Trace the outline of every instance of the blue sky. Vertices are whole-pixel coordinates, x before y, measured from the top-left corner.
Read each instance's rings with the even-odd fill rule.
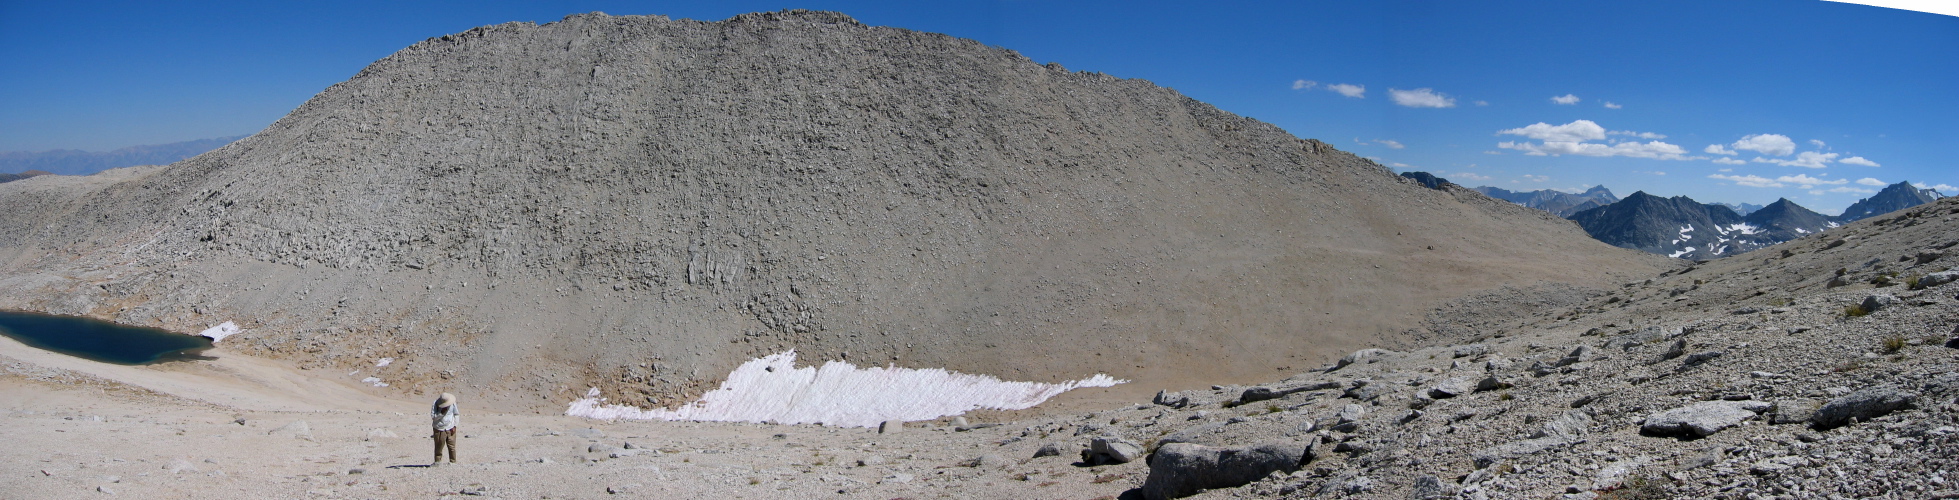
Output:
[[[0,1],[0,150],[99,149],[255,133],[328,86],[350,77],[370,62],[426,38],[508,21],[547,22],[588,11],[717,20],[745,12],[800,8],[839,10],[869,24],[945,33],[1019,51],[1036,61],[1156,82],[1234,113],[1258,119],[1405,170],[1434,171],[1459,183],[1522,190],[1606,185],[1622,196],[1636,190],[1706,201],[1767,203],[1784,196],[1824,213],[1835,213],[1884,184],[1905,180],[1959,194],[1959,170],[1951,152],[1959,133],[1959,17],[1809,0],[1586,2],[896,2],[842,1],[638,2],[576,1],[514,2],[25,2]]]

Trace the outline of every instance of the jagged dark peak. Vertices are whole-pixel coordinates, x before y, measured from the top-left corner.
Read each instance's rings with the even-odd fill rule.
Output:
[[[1918,189],[1908,182],[1900,182],[1885,187],[1876,194],[1868,198],[1862,199],[1848,207],[1840,217],[1845,222],[1859,220],[1931,202],[1937,199],[1930,193],[1936,193],[1936,191]]]
[[[1403,172],[1399,176],[1413,180],[1430,189],[1442,190],[1453,183],[1444,178],[1422,171]]]

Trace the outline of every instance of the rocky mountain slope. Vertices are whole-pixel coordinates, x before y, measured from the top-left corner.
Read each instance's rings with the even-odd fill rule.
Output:
[[[336,386],[333,373],[281,369],[279,362],[234,355],[174,368],[99,365],[0,341],[0,427],[22,445],[0,448],[4,462],[33,467],[0,478],[0,486],[25,498],[71,498],[79,494],[159,497],[276,496],[302,490],[313,496],[661,497],[1034,498],[1716,498],[1952,498],[1959,490],[1950,474],[1959,461],[1959,322],[1959,199],[1947,199],[1811,235],[1757,252],[1654,273],[1602,289],[1508,288],[1457,300],[1429,315],[1431,342],[1400,350],[1364,349],[1325,366],[1270,376],[1258,384],[1165,391],[1088,411],[1031,415],[981,413],[877,431],[798,425],[602,421],[501,413],[469,405],[463,463],[426,468],[425,400],[386,400]]]
[[[1540,307],[1519,314],[1515,298],[1465,300],[1437,320],[1459,327],[1435,344],[1407,351],[1359,350],[1324,368],[1263,385],[1161,393],[1149,404],[1029,426],[1043,437],[1061,435],[1067,449],[1138,450],[1134,457],[1147,460],[1147,476],[1134,482],[1143,498],[1241,498],[1951,498],[1959,488],[1948,475],[1959,452],[1959,276],[1952,263],[1959,246],[1959,200],[1947,199],[1773,246],[1768,251],[1722,259],[1637,280],[1569,304]],[[1504,311],[1494,315],[1463,314],[1480,308]],[[1100,446],[1081,436],[1101,436]]]
[[[152,145],[133,146],[102,152],[94,152],[75,150],[25,151],[10,151],[0,152],[0,172],[24,172],[36,170],[63,175],[88,175],[108,169],[144,165],[162,165],[172,163],[204,153],[244,137],[234,136]]]
[[[90,177],[51,176],[0,184],[0,307],[79,314],[194,333],[226,320],[245,327],[224,348],[385,381],[374,391],[414,394],[465,384],[494,403],[549,412],[594,385],[628,402],[668,404],[701,392],[748,358],[796,349],[801,360],[951,369],[1018,380],[1059,381],[1101,372],[1136,381],[1115,393],[1258,379],[1370,344],[1413,342],[1426,310],[1474,290],[1544,281],[1593,284],[1675,265],[1598,243],[1564,220],[1461,190],[1428,190],[1371,162],[1141,81],[1063,69],[969,40],[862,24],[839,13],[786,11],[708,22],[580,14],[555,23],[488,26],[415,44],[334,85],[258,134],[174,165],[113,170]]]
[[[1928,188],[1918,188],[1906,182],[1900,182],[1885,187],[1876,194],[1868,198],[1861,199],[1847,208],[1839,217],[1842,222],[1854,221],[1927,203],[1943,196],[1936,191]]]
[[[1612,204],[1620,199],[1602,186],[1595,186],[1581,193],[1574,194],[1550,189],[1522,192],[1516,192],[1494,187],[1481,186],[1472,189],[1491,197],[1550,212],[1561,217],[1567,217],[1577,212],[1596,207]]]

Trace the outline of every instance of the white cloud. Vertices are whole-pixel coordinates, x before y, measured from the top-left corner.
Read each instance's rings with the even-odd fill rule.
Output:
[[[1856,183],[1861,185],[1882,187],[1889,184],[1874,178],[1865,177],[1856,181]]]
[[[1389,92],[1392,99],[1396,104],[1408,107],[1446,108],[1455,107],[1455,99],[1435,92],[1429,88],[1420,88],[1412,90],[1403,90],[1390,88]]]
[[[1810,189],[1817,185],[1839,185],[1846,184],[1850,181],[1842,179],[1832,180],[1827,180],[1811,177],[1805,174],[1800,174],[1793,176],[1779,176],[1776,181],[1785,183],[1796,184],[1803,189]]]
[[[1300,79],[1293,82],[1292,87],[1293,90],[1304,90],[1311,89],[1317,86],[1317,82],[1309,80]]]
[[[1402,149],[1406,147],[1403,144],[1393,140],[1389,140],[1376,139],[1373,142],[1386,146],[1393,149]]]
[[[1826,164],[1833,161],[1840,155],[1836,153],[1820,153],[1812,151],[1806,151],[1797,155],[1795,160],[1780,160],[1757,157],[1750,161],[1761,163],[1770,163],[1785,166],[1820,169],[1826,168]]]
[[[1825,142],[1820,140],[1814,139],[1807,141],[1812,145],[1817,148],[1826,148],[1827,146]]]
[[[1623,106],[1608,101],[1603,103],[1603,107],[1610,109],[1621,109]]]
[[[1829,192],[1844,193],[1873,194],[1878,191],[1875,190],[1851,187],[1844,186],[1846,187],[1838,187],[1828,190]]]
[[[1687,160],[1704,158],[1685,156],[1686,150],[1676,145],[1655,141],[1645,143],[1633,142],[1624,142],[1609,145],[1605,144],[1558,141],[1547,141],[1543,143],[1519,143],[1506,141],[1497,145],[1501,148],[1518,150],[1532,156],[1557,155],[1573,155],[1607,157],[1616,156],[1669,160]]]
[[[1723,169],[1718,169],[1719,172],[1731,172],[1734,170],[1730,168],[1721,168]]]
[[[1860,156],[1854,156],[1852,157],[1839,160],[1839,163],[1854,165],[1873,167],[1877,167],[1881,166],[1877,163]]]
[[[1400,168],[1412,168],[1410,165],[1403,163],[1396,162],[1391,164],[1393,167]]]
[[[1731,146],[1737,150],[1748,150],[1778,156],[1786,156],[1794,152],[1795,146],[1793,140],[1786,136],[1778,134],[1757,134],[1745,136]]]
[[[1943,184],[1930,185],[1930,186],[1914,184],[1922,188],[1932,189],[1943,194],[1951,195],[1959,192],[1959,187]]]
[[[1521,176],[1524,180],[1541,183],[1550,180],[1548,176],[1525,174]]]
[[[1667,137],[1666,135],[1657,133],[1647,132],[1623,131],[1608,131],[1607,135],[1619,135],[1634,136],[1645,139],[1663,139]]]
[[[1811,190],[1807,193],[1813,195],[1824,195],[1825,193],[1824,191],[1820,190]]]
[[[1546,141],[1579,142],[1590,140],[1603,140],[1606,136],[1606,130],[1594,122],[1580,119],[1567,124],[1554,126],[1541,122],[1520,128],[1501,130],[1499,134],[1519,135],[1534,139]]]
[[[1326,89],[1352,98],[1364,98],[1365,90],[1365,85],[1343,84],[1330,84],[1325,86]]]
[[[1474,100],[1474,105],[1479,106],[1488,106],[1489,104],[1487,101],[1479,100],[1475,101]]]
[[[1476,174],[1472,172],[1457,172],[1453,173],[1448,173],[1440,174],[1447,178],[1464,180],[1478,182],[1485,182],[1491,180],[1491,177]]]
[[[1745,161],[1729,158],[1715,158],[1711,161],[1716,164],[1733,165],[1742,165],[1748,163]],[[1723,169],[1723,171],[1729,170],[1731,169]]]
[[[1738,152],[1727,148],[1722,145],[1714,144],[1716,145],[1708,145],[1704,150],[1704,152],[1712,154],[1731,155],[1738,155]]]
[[[1732,175],[1710,174],[1709,178],[1732,181],[1737,185],[1747,187],[1770,188],[1784,187],[1784,185],[1773,180],[1755,175],[1736,176]]]
[[[1572,94],[1565,94],[1567,95],[1551,97],[1551,101],[1557,104],[1564,105],[1572,105],[1581,101],[1581,98]]]

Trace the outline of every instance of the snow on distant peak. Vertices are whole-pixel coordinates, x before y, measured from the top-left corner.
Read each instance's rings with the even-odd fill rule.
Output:
[[[1697,248],[1689,246],[1681,250],[1669,255],[1669,257],[1674,258],[1679,258],[1690,253],[1694,252]]]
[[[1753,235],[1760,232],[1759,227],[1753,225],[1745,222],[1733,224],[1720,229],[1721,234],[1727,234],[1731,232],[1739,232],[1744,235]]]
[[[596,387],[569,406],[565,415],[598,419],[723,421],[790,424],[816,423],[847,427],[873,427],[887,420],[919,421],[960,414],[980,408],[1015,410],[1029,408],[1065,391],[1085,387],[1107,387],[1128,382],[1102,374],[1057,384],[1005,381],[991,376],[959,373],[940,369],[919,369],[888,367],[860,368],[842,361],[828,361],[820,367],[794,368],[794,350],[752,360],[736,368],[719,388],[702,395],[700,399],[673,409],[644,409],[623,405],[607,405]]]

